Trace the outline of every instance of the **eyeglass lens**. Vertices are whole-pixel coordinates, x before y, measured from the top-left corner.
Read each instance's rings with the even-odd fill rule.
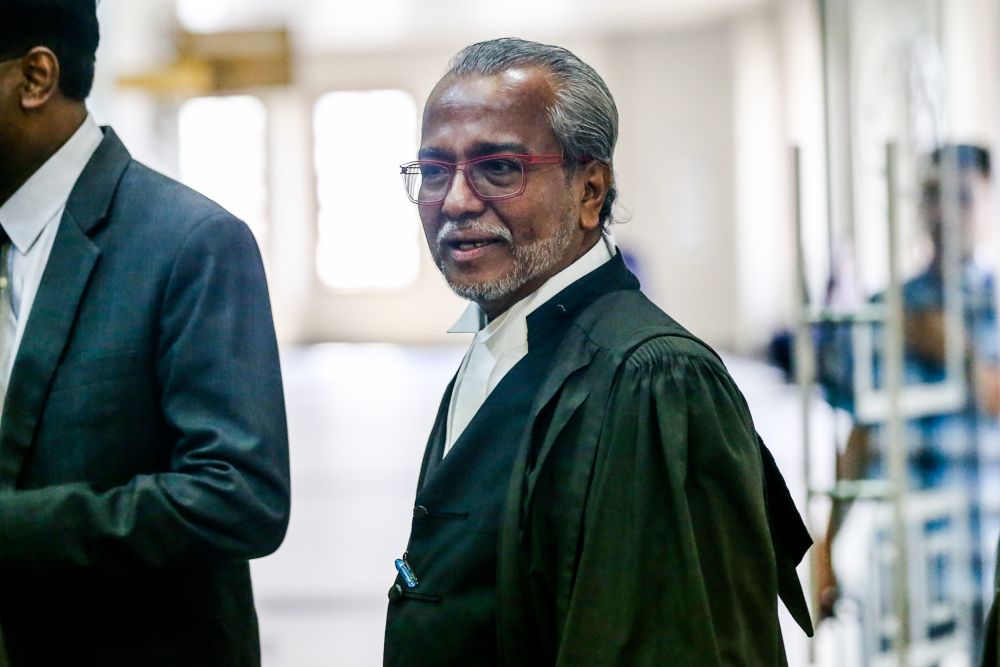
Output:
[[[420,203],[431,203],[443,200],[447,195],[456,171],[463,171],[468,182],[472,189],[478,196],[489,199],[511,196],[520,192],[524,181],[524,166],[521,160],[511,157],[488,157],[481,160],[470,161],[463,166],[457,167],[443,163],[429,162],[412,163],[404,167],[403,174],[405,187],[411,199]]]

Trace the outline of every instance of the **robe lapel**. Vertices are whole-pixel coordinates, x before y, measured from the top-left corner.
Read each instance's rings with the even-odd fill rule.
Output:
[[[0,490],[15,487],[45,405],[52,379],[72,330],[80,302],[101,252],[86,234],[107,216],[115,189],[131,158],[111,129],[106,129],[104,138],[75,185],[68,201],[16,355],[9,384],[0,432]]]
[[[578,387],[570,400],[561,400],[546,427],[546,434],[536,456],[532,455],[532,427],[526,430],[519,445],[506,494],[499,530],[498,555],[497,620],[501,637],[519,639],[512,642],[500,642],[501,664],[535,664],[519,649],[533,644],[534,639],[523,635],[533,625],[529,617],[532,605],[525,595],[526,587],[522,577],[527,570],[523,562],[524,554],[521,549],[522,512],[529,502],[537,478],[528,470],[540,471],[558,436],[576,411],[590,395],[587,387]],[[567,335],[559,351],[559,362],[551,368],[532,406],[529,424],[533,424],[549,403],[572,384],[574,373],[593,362],[596,350],[583,335],[573,331]]]
[[[528,353],[501,381],[490,394],[465,429],[455,441],[447,457],[442,458],[448,412],[454,381],[445,394],[427,448],[418,488],[421,494],[433,494],[443,488],[451,488],[450,480],[456,475],[465,475],[470,466],[480,458],[483,448],[495,447],[492,437],[496,425],[493,420],[502,418],[503,412],[512,409],[503,396],[510,393],[523,391],[522,381],[533,373],[540,374],[544,370],[536,366],[523,367],[522,364],[538,364],[542,361]],[[545,404],[557,394],[568,376],[575,370],[589,361],[587,346],[583,342],[580,355],[571,355],[571,362],[547,370],[539,385],[529,381],[529,386],[541,386],[530,400],[530,411],[526,400],[522,409],[528,412],[524,423],[532,424]],[[553,419],[553,432],[560,430],[573,412],[560,409]],[[523,437],[516,443],[519,459],[522,455]],[[579,398],[582,403],[586,395]],[[518,470],[516,462],[514,472]]]
[[[435,497],[453,488],[455,477],[464,477],[480,458],[484,450],[498,445],[492,439],[498,407],[509,410],[509,406],[502,406],[504,392],[515,380],[514,375],[515,371],[511,371],[490,394],[461,434],[455,440],[447,456],[443,457],[447,430],[446,426],[454,380],[445,395],[428,445],[424,468],[426,475],[422,475],[418,494],[422,500]]]
[[[566,355],[564,362],[553,367],[537,397],[531,413],[532,423],[554,397],[561,394],[566,396],[566,400],[559,401],[551,418],[547,423],[544,438],[536,453],[531,468],[536,471],[541,470],[557,438],[578,408],[586,401],[591,391],[590,386],[579,386],[573,391],[567,391],[563,388],[572,381],[573,373],[593,363],[596,349],[584,336],[570,335],[562,347],[561,353]],[[530,449],[531,433],[526,433],[515,464],[514,473],[527,480],[524,499],[530,498],[537,477],[527,471]]]
[[[589,387],[580,387],[578,391],[572,392],[568,400],[560,401],[551,419],[547,422],[544,440],[534,456],[532,456],[532,429],[525,430],[514,464],[505,508],[522,507],[526,505],[536,482],[535,476],[529,474],[529,459],[533,470],[540,470],[559,434],[579,407],[589,397]],[[567,336],[560,348],[560,362],[551,368],[534,400],[528,424],[533,423],[552,399],[561,393],[576,371],[589,365],[594,359],[596,349],[585,337],[574,332]],[[504,523],[511,519],[518,527],[514,532],[519,534],[520,516],[509,516],[504,518]]]
[[[453,390],[457,378],[457,374],[452,379],[445,391],[441,401],[437,415],[428,440],[418,480],[417,490],[418,494],[425,487],[427,480],[433,476],[437,468],[441,463],[447,431],[447,419]]]

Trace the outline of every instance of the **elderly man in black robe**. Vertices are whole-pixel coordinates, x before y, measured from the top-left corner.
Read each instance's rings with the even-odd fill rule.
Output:
[[[384,662],[392,666],[557,665],[564,667],[748,665],[754,667],[786,665],[777,607],[779,593],[804,630],[812,631],[795,568],[810,542],[773,461],[756,434],[745,401],[716,354],[646,299],[607,233],[616,194],[611,160],[617,135],[617,109],[599,74],[565,49],[514,39],[497,39],[464,48],[432,92],[424,110],[419,160],[401,167],[408,197],[417,205],[431,253],[451,288],[472,303],[451,331],[475,333],[474,341],[445,393],[423,458],[407,550],[395,563],[398,575],[389,592]]]

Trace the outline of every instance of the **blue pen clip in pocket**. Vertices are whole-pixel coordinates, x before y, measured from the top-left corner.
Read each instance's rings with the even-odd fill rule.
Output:
[[[409,590],[418,587],[419,582],[408,563],[406,562],[405,557],[400,559],[395,559],[395,567]]]

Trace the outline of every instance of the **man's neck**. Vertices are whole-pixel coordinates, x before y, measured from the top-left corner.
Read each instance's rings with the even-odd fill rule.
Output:
[[[83,103],[65,101],[61,109],[34,118],[24,133],[25,140],[19,155],[15,155],[6,165],[0,168],[0,206],[7,202],[14,193],[74,135],[86,119],[88,111]]]
[[[584,236],[577,250],[569,258],[555,264],[541,275],[536,277],[514,292],[495,302],[477,302],[481,310],[486,314],[487,322],[491,322],[519,302],[534,293],[551,278],[569,267],[590,251],[598,242],[602,242],[602,233],[598,230]]]
[[[595,236],[585,238],[580,250],[572,255],[568,262],[560,262],[540,277],[535,278],[520,289],[515,291],[515,299],[508,295],[507,300],[489,303],[476,302],[486,316],[486,323],[492,322],[523,300],[531,297],[550,280],[561,273],[580,260],[599,243],[604,243],[602,234],[598,232]]]

